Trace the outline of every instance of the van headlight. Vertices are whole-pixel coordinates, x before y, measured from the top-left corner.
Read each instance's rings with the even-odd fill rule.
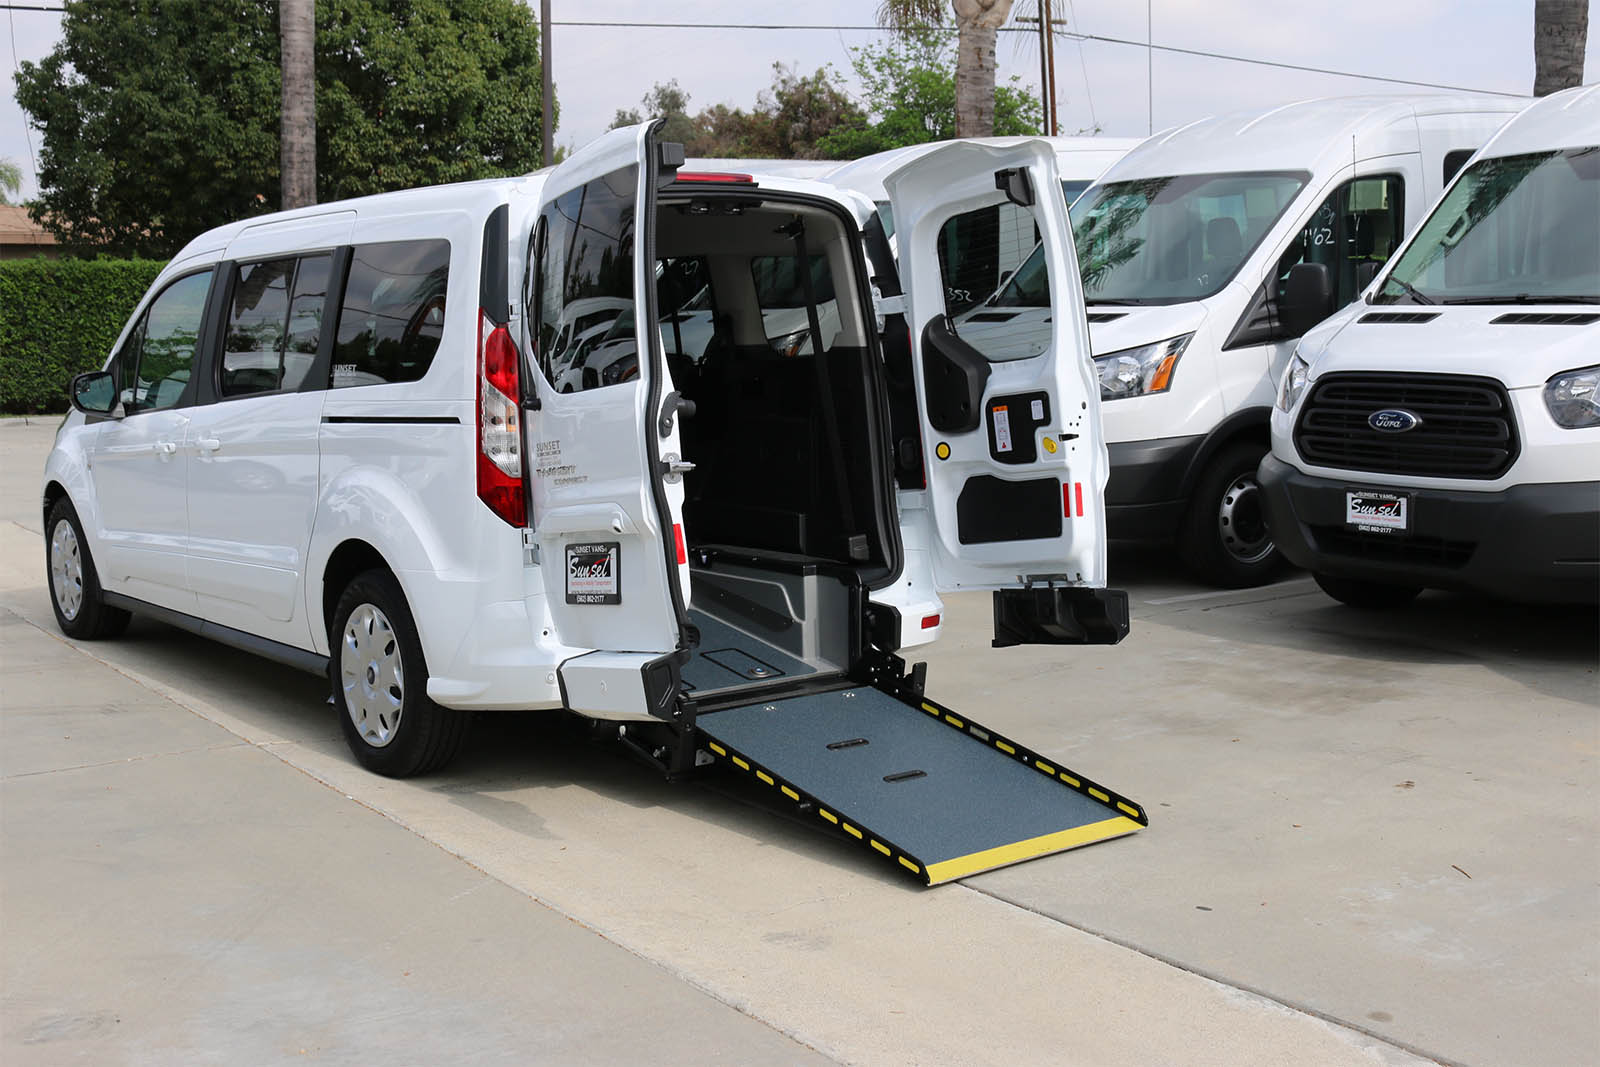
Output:
[[[1177,362],[1193,336],[1193,332],[1149,345],[1117,351],[1095,358],[1099,380],[1102,400],[1108,400],[1164,392],[1170,387]]]
[[[1277,401],[1278,408],[1286,413],[1291,411],[1305,389],[1308,379],[1309,363],[1301,357],[1297,347],[1283,377]]]
[[[1565,428],[1588,428],[1600,426],[1600,365],[1587,368],[1563,372],[1551,378],[1544,387],[1543,400],[1554,422]]]

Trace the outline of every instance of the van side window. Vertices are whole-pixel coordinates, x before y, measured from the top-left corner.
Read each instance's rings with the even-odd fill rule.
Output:
[[[785,356],[810,355],[819,350],[811,335],[806,285],[798,255],[753,257],[749,264],[765,333],[772,348]],[[820,350],[829,351],[838,334],[840,322],[832,277],[825,254],[809,254],[810,289],[817,306],[818,327],[822,332]]]
[[[351,263],[340,310],[330,378],[331,388],[416,381],[427,373],[443,335],[450,250],[447,240],[436,239],[359,245],[352,249]]]
[[[1313,214],[1278,262],[1273,297],[1281,299],[1290,269],[1301,262],[1327,264],[1334,291],[1336,308],[1345,306],[1359,294],[1358,269],[1362,263],[1382,264],[1390,257],[1404,235],[1403,222],[1403,179],[1397,174],[1352,179],[1335,189]]]
[[[300,388],[318,347],[331,255],[324,254],[296,260],[292,258],[236,266],[221,369],[220,394],[227,397]]]
[[[536,363],[558,392],[574,392],[637,380],[639,369],[634,312],[634,254],[637,166],[630,165],[594,180],[557,198],[544,209],[535,238],[536,277],[528,301]]]
[[[721,327],[717,318],[708,260],[702,256],[659,259],[657,266],[657,303],[669,365],[673,368],[674,382],[680,385],[679,372],[682,361],[697,365],[705,359],[724,339],[718,337]]]
[[[1051,286],[1040,233],[1031,210],[1009,202],[955,215],[942,224],[937,247],[947,315],[956,334],[994,363],[1027,358],[1045,353],[1051,342]]]
[[[184,396],[195,371],[205,307],[213,272],[209,270],[186,276],[170,284],[153,300],[117,358],[121,376],[122,401],[128,414],[177,407]]]

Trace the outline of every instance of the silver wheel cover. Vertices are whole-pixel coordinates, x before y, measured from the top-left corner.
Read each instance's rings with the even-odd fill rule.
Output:
[[[1249,565],[1259,563],[1270,555],[1274,549],[1274,544],[1266,528],[1260,500],[1261,491],[1254,474],[1240,474],[1226,489],[1222,495],[1217,516],[1219,536],[1228,555],[1241,564]]]
[[[83,603],[83,567],[79,542],[71,522],[64,518],[57,522],[51,536],[49,557],[52,594],[62,616],[69,622],[77,618]]]
[[[373,748],[385,747],[393,740],[399,727],[404,697],[404,672],[397,637],[384,613],[371,603],[361,603],[351,613],[346,622],[340,642],[339,657],[340,681],[347,713],[362,739]]]

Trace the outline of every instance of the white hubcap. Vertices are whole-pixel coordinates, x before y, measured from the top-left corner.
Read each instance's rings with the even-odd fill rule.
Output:
[[[383,747],[392,741],[399,726],[404,696],[403,666],[397,640],[387,617],[374,605],[363,603],[355,608],[346,622],[340,646],[340,678],[347,713],[364,740],[373,747]]]
[[[52,591],[58,608],[65,619],[71,622],[79,615],[83,601],[83,570],[80,547],[74,528],[68,520],[62,519],[55,525],[50,544],[50,568]]]

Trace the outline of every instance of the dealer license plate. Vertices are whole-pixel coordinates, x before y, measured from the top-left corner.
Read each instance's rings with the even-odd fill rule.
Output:
[[[1410,514],[1410,495],[1373,491],[1353,490],[1346,493],[1346,525],[1367,533],[1394,534],[1405,533],[1408,529]]]
[[[566,545],[566,570],[565,599],[567,604],[621,604],[620,587],[620,542],[601,542]]]

